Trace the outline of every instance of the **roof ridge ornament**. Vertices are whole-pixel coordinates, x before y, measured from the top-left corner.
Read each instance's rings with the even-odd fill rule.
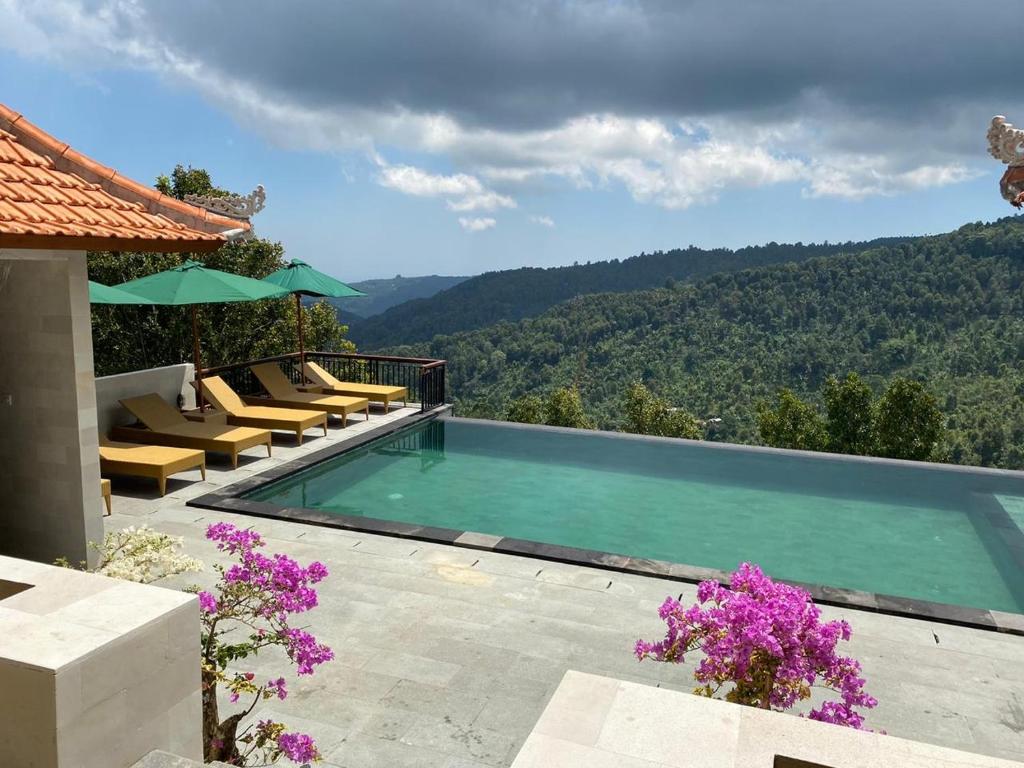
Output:
[[[1001,115],[993,117],[987,135],[989,146],[989,154],[1009,166],[1000,180],[1000,193],[1015,208],[1024,208],[1024,130],[1016,128]]]
[[[205,209],[214,213],[245,221],[249,220],[254,215],[262,211],[265,206],[266,195],[263,185],[259,185],[247,196],[238,195],[220,196],[187,194],[183,197],[185,202]]]

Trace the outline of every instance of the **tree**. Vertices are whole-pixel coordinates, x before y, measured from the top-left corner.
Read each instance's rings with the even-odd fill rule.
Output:
[[[812,404],[804,402],[789,389],[781,389],[778,394],[778,403],[773,407],[767,402],[759,403],[757,409],[758,430],[762,440],[769,446],[783,448],[818,451],[826,450],[828,442],[828,433],[824,420]]]
[[[878,455],[887,457],[922,461],[933,458],[944,433],[943,417],[935,397],[927,391],[922,383],[904,378],[897,378],[890,383],[875,407],[875,430],[877,434]]]
[[[830,451],[859,455],[870,455],[875,447],[875,437],[873,425],[873,391],[856,373],[850,372],[843,381],[832,375],[826,380],[823,391],[827,417],[828,445]]]
[[[154,186],[157,190],[166,195],[184,200],[185,196],[191,194],[218,197],[225,197],[233,195],[231,191],[214,186],[209,173],[205,169],[188,167],[177,164],[170,175],[158,175]]]
[[[92,309],[94,364],[97,376],[179,363],[192,359],[191,315],[184,307],[164,306],[95,305]],[[290,352],[297,348],[297,320],[294,300],[290,297],[239,304],[205,304],[198,313],[204,366],[213,366]],[[209,267],[259,279],[286,265],[283,245],[259,238],[230,242],[210,254],[190,256]],[[88,254],[89,278],[108,286],[178,266],[184,258],[181,254],[92,252]],[[307,348],[328,351],[354,351],[355,347],[345,336],[348,327],[339,323],[334,309],[324,300],[305,308],[304,334]],[[179,164],[171,175],[158,178],[157,188],[178,198],[193,192],[204,194],[222,192],[211,185],[208,173],[202,169],[183,168]]]
[[[506,420],[514,422],[534,424],[544,423],[545,411],[545,404],[542,398],[532,393],[519,398],[512,402],[506,414]]]
[[[627,391],[625,401],[626,424],[623,431],[637,434],[694,439],[702,439],[704,435],[700,422],[691,414],[684,410],[671,408],[666,401],[656,397],[640,382],[634,382]]]
[[[551,393],[544,407],[544,420],[546,424],[553,426],[571,427],[581,429],[594,429],[594,424],[585,413],[578,388],[574,387],[564,387],[555,390]]]

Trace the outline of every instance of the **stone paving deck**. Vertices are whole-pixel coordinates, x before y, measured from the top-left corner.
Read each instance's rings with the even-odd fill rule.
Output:
[[[186,500],[381,424],[417,412],[406,408],[305,442],[302,447],[275,437],[274,458],[243,457],[236,472],[226,463],[210,463],[206,483],[195,473],[183,473],[169,480],[169,495],[160,500],[149,483],[116,480],[109,529],[142,524],[185,537],[187,550],[210,565],[221,556],[202,538],[207,523],[224,520],[258,529],[268,540],[271,550],[283,551],[302,561],[320,559],[332,573],[321,586],[321,606],[309,615],[309,627],[336,650],[337,659],[314,676],[293,680],[289,700],[268,702],[263,712],[315,735],[324,755],[324,768],[478,768],[510,765],[567,669],[688,691],[692,667],[637,663],[630,652],[637,637],[654,638],[663,630],[656,611],[667,593],[695,600],[694,586],[653,578],[550,563],[526,558],[185,507]],[[1024,637],[825,606],[825,618],[847,618],[854,632],[848,651],[863,662],[869,690],[881,703],[868,715],[868,726],[905,738],[1016,760],[1024,759]],[[252,667],[275,676],[286,667],[269,653]],[[209,572],[168,584],[211,583]]]

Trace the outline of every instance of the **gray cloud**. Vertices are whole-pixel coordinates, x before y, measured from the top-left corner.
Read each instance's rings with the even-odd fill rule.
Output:
[[[145,2],[147,24],[173,47],[222,71],[312,106],[387,109],[400,105],[416,112],[445,112],[465,124],[504,129],[550,127],[578,114],[609,112],[621,115],[700,116],[763,111],[777,117],[813,94],[841,107],[887,116],[933,111],[961,101],[983,101],[1019,91],[1020,45],[1011,28],[1023,29],[1017,12],[993,0],[730,0],[597,1],[587,0],[485,2],[481,0],[436,0],[353,2],[255,3],[250,0]]]
[[[1024,124],[1019,78],[1018,11],[994,0],[637,0],[325,0],[288,3],[250,0],[52,0],[57,8],[27,0],[0,0],[0,45],[63,62],[74,69],[134,66],[194,88],[247,126],[286,146],[325,151],[364,150],[375,160],[375,181],[399,193],[442,198],[455,213],[515,208],[519,196],[553,183],[585,188],[621,183],[636,200],[678,209],[716,199],[724,189],[798,183],[809,196],[863,197],[896,194],[962,182],[991,168],[983,138],[989,117],[999,111]],[[392,161],[394,149],[445,158],[456,172],[444,174]]]

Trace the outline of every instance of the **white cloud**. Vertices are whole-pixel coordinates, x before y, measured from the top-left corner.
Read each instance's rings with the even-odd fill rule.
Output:
[[[433,174],[416,167],[407,165],[385,166],[380,173],[380,185],[411,195],[432,197],[437,196],[452,196],[479,195],[483,190],[483,186],[475,177],[465,174],[457,174],[448,176]]]
[[[423,169],[408,165],[389,165],[378,155],[375,159],[382,167],[377,180],[383,186],[409,195],[425,197],[446,197],[448,209],[456,212],[491,211],[501,208],[516,208],[516,203],[513,198],[498,193],[485,187],[477,177],[462,173],[451,175],[433,174]]]
[[[501,208],[517,208],[516,200],[508,196],[499,194],[491,190],[485,190],[479,194],[468,195],[459,200],[448,201],[447,205],[450,210],[464,212],[480,210],[491,211]]]
[[[555,228],[555,222],[551,217],[544,215],[531,215],[529,218],[531,222],[535,223],[542,226],[550,228]]]
[[[475,218],[459,217],[458,222],[463,229],[470,232],[480,232],[495,227],[497,222],[494,218],[488,217]]]

